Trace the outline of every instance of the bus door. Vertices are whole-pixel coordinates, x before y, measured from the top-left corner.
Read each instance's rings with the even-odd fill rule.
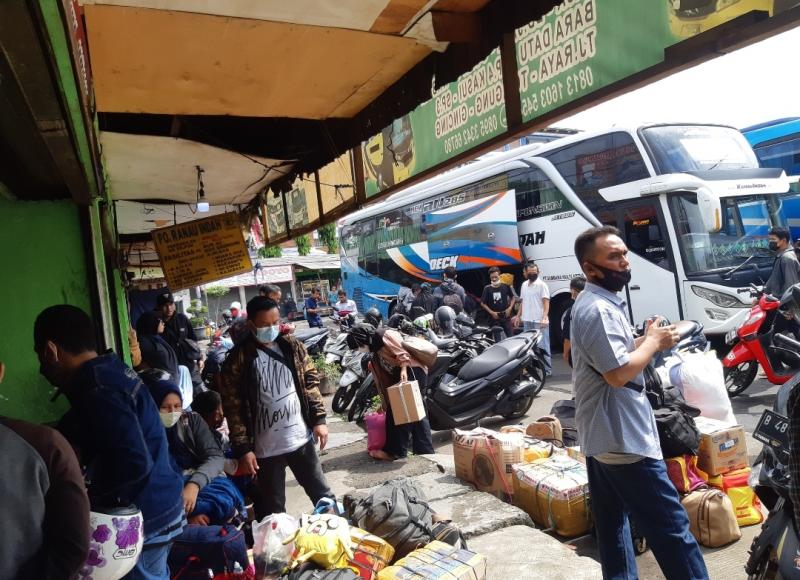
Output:
[[[674,259],[658,197],[619,202],[614,204],[618,227],[629,250],[628,258],[631,266],[632,278],[625,291],[632,324],[639,325],[650,315],[663,315],[671,321],[676,321],[682,318],[679,296],[679,288],[675,271]]]

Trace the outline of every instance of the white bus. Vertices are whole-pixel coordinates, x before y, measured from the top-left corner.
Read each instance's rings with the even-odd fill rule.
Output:
[[[759,168],[755,154],[739,131],[723,125],[655,124],[580,134],[492,155],[400,191],[382,202],[363,209],[339,221],[343,284],[362,310],[376,305],[386,316],[401,284],[426,280],[438,283],[444,267],[455,266],[466,289],[479,297],[487,267],[496,265],[509,272],[518,271],[522,262],[535,259],[551,292],[551,321],[557,321],[569,304],[569,280],[581,272],[573,251],[574,237],[589,227],[607,223],[619,228],[629,249],[633,277],[625,292],[631,323],[638,324],[655,313],[674,319],[692,319],[701,322],[709,335],[722,335],[740,325],[751,303],[748,284],[765,282],[771,271],[774,257],[767,248],[767,228],[786,225],[777,194],[789,191],[790,181],[781,170]],[[560,338],[559,324],[552,324],[555,341]]]

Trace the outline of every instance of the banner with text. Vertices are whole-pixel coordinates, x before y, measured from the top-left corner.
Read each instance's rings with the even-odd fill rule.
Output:
[[[485,60],[457,80],[433,92],[432,98],[390,125],[362,144],[366,195],[370,197],[382,191],[502,133],[507,129],[500,54],[496,48]]]

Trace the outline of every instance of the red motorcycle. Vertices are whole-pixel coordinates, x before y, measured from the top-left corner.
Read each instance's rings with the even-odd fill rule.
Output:
[[[723,360],[726,388],[730,397],[743,393],[755,379],[760,364],[764,370],[767,380],[776,385],[782,385],[798,372],[796,358],[793,354],[793,343],[777,330],[787,331],[792,323],[785,321],[787,315],[793,314],[792,289],[788,290],[781,300],[754,288],[753,296],[759,299],[750,310],[748,317],[741,327],[728,333],[725,341],[733,347]]]

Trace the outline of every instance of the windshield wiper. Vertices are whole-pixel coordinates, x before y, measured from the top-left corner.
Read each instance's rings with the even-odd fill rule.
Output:
[[[730,279],[734,273],[738,271],[748,264],[757,257],[757,254],[752,254],[754,255],[747,256],[744,262],[743,262],[737,266],[731,268],[721,275],[725,279]],[[733,256],[736,258],[743,258],[746,256]]]

